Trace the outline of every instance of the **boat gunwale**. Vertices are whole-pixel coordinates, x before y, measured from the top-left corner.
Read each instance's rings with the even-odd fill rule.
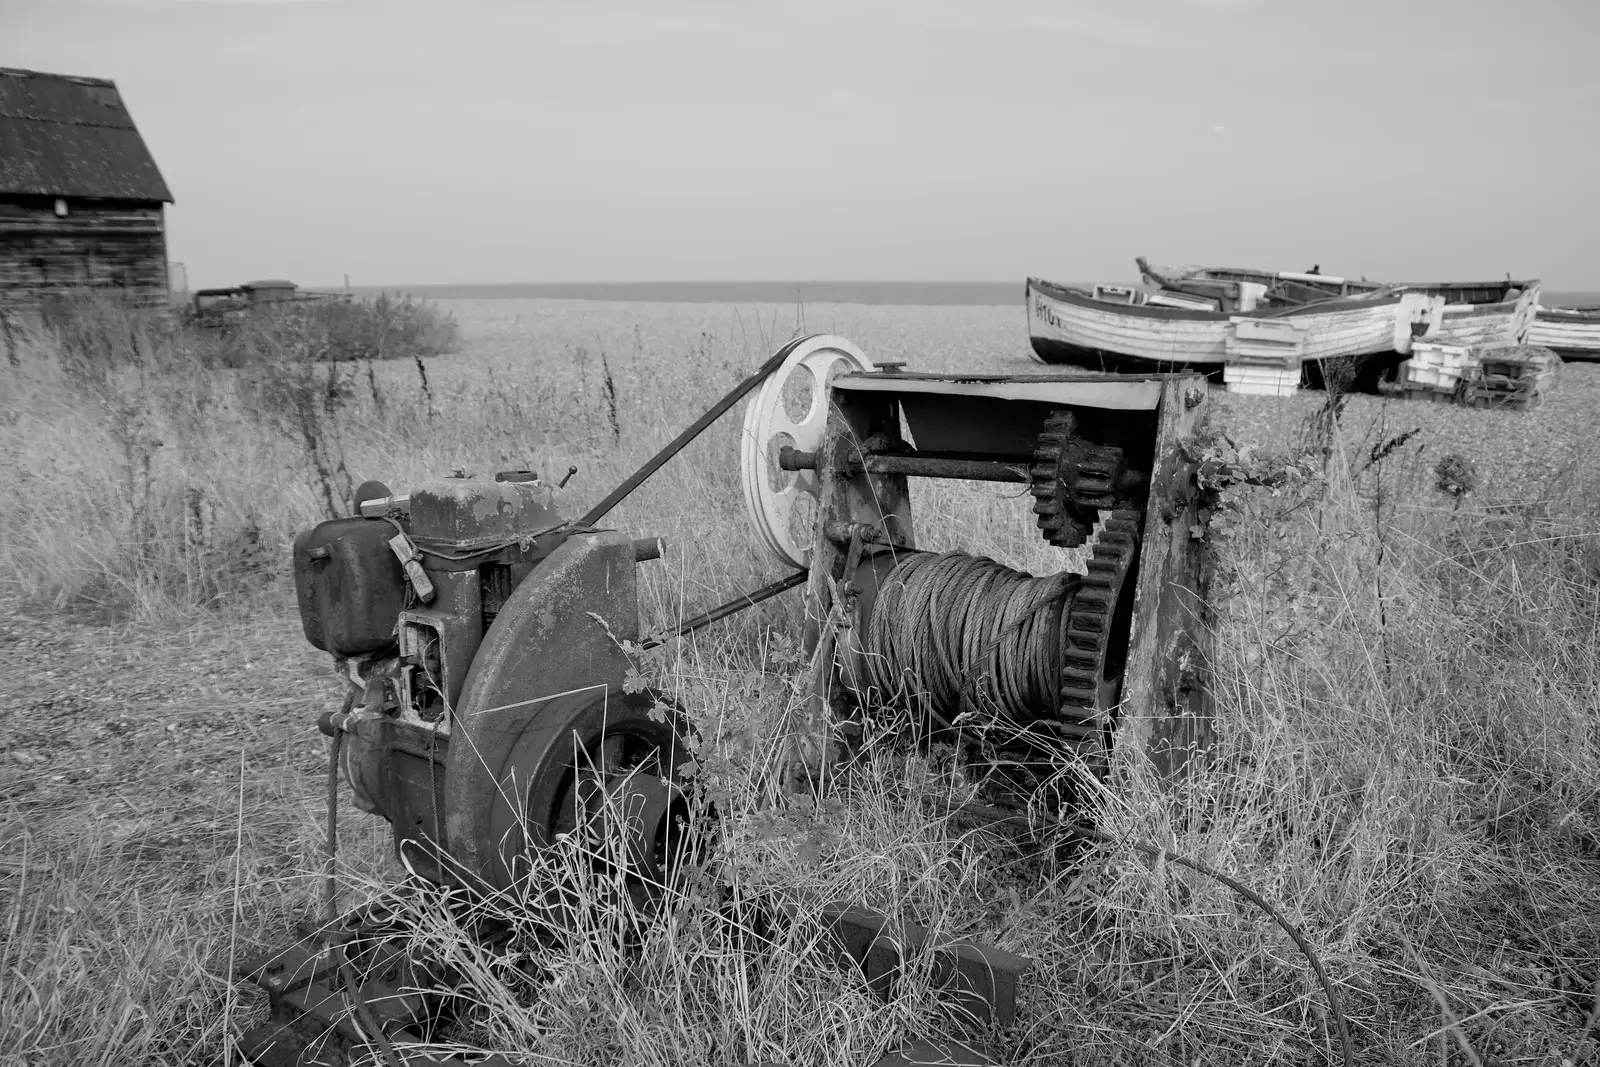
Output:
[[[1600,324],[1600,307],[1541,307],[1536,309],[1536,318],[1551,322],[1559,322],[1577,324]]]
[[[1497,304],[1516,305],[1522,301],[1527,293],[1543,287],[1538,278],[1426,282],[1410,281],[1389,283],[1342,278],[1338,281],[1317,282],[1318,275],[1294,275],[1294,280],[1315,288],[1320,284],[1337,285],[1362,292],[1377,292],[1387,289],[1446,297],[1447,307],[1468,306],[1476,307]],[[1191,266],[1169,266],[1149,264],[1149,271],[1172,272],[1172,276],[1180,279],[1197,277],[1194,272],[1219,276],[1214,280],[1235,282],[1249,280],[1264,284],[1279,280],[1284,273],[1252,268]],[[1495,290],[1506,292],[1517,290],[1518,296],[1485,303],[1447,303],[1451,294],[1469,290]],[[1335,300],[1342,297],[1330,294]],[[1219,277],[1232,274],[1237,277]]]
[[[1454,320],[1476,316],[1515,314],[1521,301],[1514,300],[1494,303],[1470,304],[1447,304],[1443,306],[1443,312]]]
[[[1082,309],[1125,315],[1130,318],[1217,323],[1225,323],[1238,319],[1272,321],[1308,316],[1327,316],[1385,308],[1399,303],[1406,294],[1398,292],[1362,297],[1331,297],[1327,300],[1292,307],[1250,311],[1214,311],[1146,305],[1119,304],[1095,299],[1090,292],[1030,276],[1027,281],[1027,290]]]

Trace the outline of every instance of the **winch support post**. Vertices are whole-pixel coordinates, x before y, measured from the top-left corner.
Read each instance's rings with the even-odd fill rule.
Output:
[[[1179,777],[1191,759],[1204,756],[1213,738],[1213,699],[1206,683],[1210,671],[1213,620],[1209,603],[1212,561],[1200,511],[1203,505],[1184,446],[1203,430],[1208,414],[1208,392],[1202,379],[1177,375],[1164,381],[1155,439],[1155,460],[1139,558],[1135,606],[1115,745],[1125,750],[1145,753],[1161,777]]]

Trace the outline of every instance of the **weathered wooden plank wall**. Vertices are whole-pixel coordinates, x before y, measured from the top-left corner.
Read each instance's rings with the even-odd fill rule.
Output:
[[[70,201],[67,215],[57,217],[52,202],[32,198],[0,199],[0,310],[25,310],[37,307],[42,298],[84,288],[106,289],[139,306],[161,306],[168,301],[168,272],[162,204]]]

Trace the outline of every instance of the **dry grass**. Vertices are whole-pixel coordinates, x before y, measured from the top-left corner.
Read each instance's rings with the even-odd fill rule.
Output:
[[[400,487],[463,466],[579,467],[566,507],[594,502],[796,328],[796,309],[462,301],[463,353],[425,362],[206,369],[154,333],[101,375],[62,362],[53,338],[31,333],[0,373],[0,446],[13,490],[0,516],[0,590],[17,620],[0,631],[8,714],[0,774],[0,1063],[236,1063],[225,1036],[260,1005],[226,980],[229,958],[278,942],[314,908],[323,744],[312,723],[334,690],[326,662],[300,640],[285,579],[288,540],[371,476]],[[1341,990],[1364,1063],[1557,1063],[1578,1056],[1600,964],[1600,717],[1600,553],[1586,427],[1600,397],[1600,368],[1569,366],[1549,408],[1532,414],[1468,412],[1355,398],[1302,483],[1241,498],[1223,535],[1219,759],[1168,804],[1129,759],[1097,812],[1104,826],[1206,861],[1266,893],[1312,936]],[[726,799],[723,842],[707,877],[742,894],[796,901],[847,897],[1034,958],[1014,1031],[984,1036],[1013,1063],[1325,1063],[1327,1019],[1307,966],[1280,931],[1217,884],[1116,848],[1088,852],[1044,835],[981,833],[941,813],[968,788],[944,755],[885,742],[847,790],[823,802],[776,807],[760,772],[794,719],[798,608],[789,596],[652,655],[647,674],[689,709],[706,744],[704,780]],[[964,1032],[922,984],[880,1004],[826,963],[806,922],[758,940],[705,892],[687,894],[624,960],[605,914],[580,911],[589,936],[541,956],[534,980],[464,954],[458,929],[432,914],[417,935],[432,952],[452,953],[477,1005],[455,1039],[556,1063],[861,1064],[907,1033]],[[728,417],[612,516],[621,528],[667,538],[667,559],[642,570],[647,631],[776,576],[746,528],[738,485],[737,418]],[[1023,369],[1020,309],[804,307],[805,322],[927,369]],[[988,554],[1041,573],[1072,563],[1036,538],[1025,505],[994,486],[918,487],[919,541]],[[1225,397],[1218,417],[1238,443],[1294,449],[1320,397],[1281,402]],[[353,901],[389,878],[382,823],[349,815],[345,896]],[[1471,458],[1479,486],[1459,501],[1433,488],[1441,453]],[[1367,470],[1373,447],[1417,425],[1423,431]],[[544,877],[581,881],[583,865],[555,855]],[[530,915],[507,915],[528,947],[538,943]]]

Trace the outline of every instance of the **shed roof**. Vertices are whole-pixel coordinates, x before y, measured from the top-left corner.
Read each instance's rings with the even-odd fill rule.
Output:
[[[0,193],[174,202],[173,197],[112,81],[0,67]]]

